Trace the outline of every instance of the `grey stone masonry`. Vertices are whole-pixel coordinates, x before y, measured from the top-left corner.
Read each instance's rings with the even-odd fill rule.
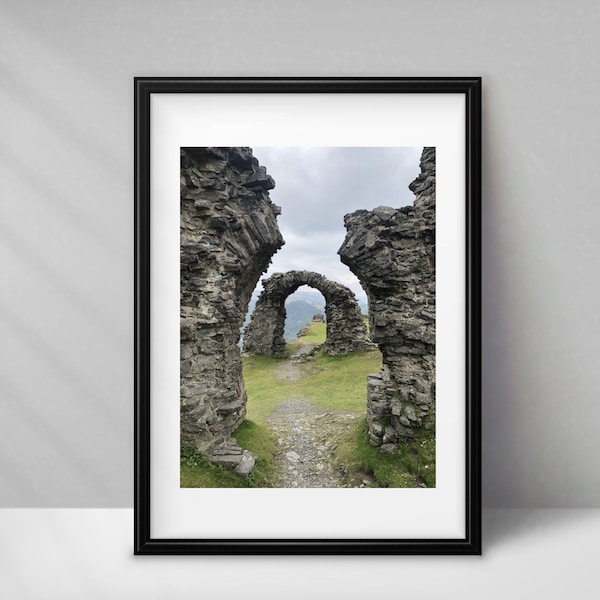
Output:
[[[371,345],[368,339],[368,334],[356,299],[352,291],[339,283],[331,281],[318,273],[306,271],[291,271],[284,273],[276,273],[269,278],[262,281],[263,288],[244,334],[243,348],[245,353],[279,357],[287,357],[284,328],[286,314],[285,299],[302,285],[307,285],[320,291],[326,300],[325,310],[327,329],[325,348],[327,353],[331,355],[342,354],[365,349]]]
[[[413,427],[433,427],[435,411],[435,231],[436,173],[435,148],[425,147],[422,153],[420,164],[421,174],[408,186],[415,194],[414,205],[399,208],[379,207],[371,211],[360,210],[345,216],[346,238],[339,252],[341,259],[359,279],[368,295],[371,338],[379,347],[383,356],[383,367],[381,372],[368,378],[367,416],[371,443],[386,452],[396,451],[399,439],[413,437]]]
[[[276,219],[281,209],[270,202],[268,190],[274,188],[274,182],[254,156],[251,149],[242,147],[218,148],[181,148],[181,246],[180,382],[180,436],[182,445],[191,446],[208,455],[211,460],[245,474],[251,469],[254,458],[237,446],[231,435],[245,417],[247,398],[242,376],[240,352],[238,347],[239,335],[251,294],[261,275],[268,267],[272,256],[284,243]]]

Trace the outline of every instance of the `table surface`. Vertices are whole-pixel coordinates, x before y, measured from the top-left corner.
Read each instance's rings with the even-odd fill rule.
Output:
[[[12,599],[73,599],[77,598],[120,599],[251,599],[342,598],[346,600],[375,597],[434,599],[475,598],[538,598],[590,597],[588,591],[595,590],[600,562],[600,509],[556,510],[487,509],[483,511],[484,556],[472,557],[363,556],[341,557],[233,556],[229,557],[195,556],[133,556],[133,509],[1,509],[0,514],[0,586],[2,597]]]

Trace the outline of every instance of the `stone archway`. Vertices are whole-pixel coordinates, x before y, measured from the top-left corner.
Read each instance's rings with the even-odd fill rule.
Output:
[[[343,285],[329,280],[317,273],[308,271],[289,271],[285,273],[277,273],[263,281],[263,290],[260,295],[250,321],[244,333],[243,349],[245,353],[279,357],[287,356],[284,335],[284,327],[286,315],[285,304],[286,298],[304,284],[319,290],[326,300],[325,312],[327,323],[326,352],[331,355],[342,354],[364,349],[371,346],[368,335],[357,301],[352,291]]]
[[[387,452],[397,451],[399,440],[413,437],[413,428],[433,427],[435,418],[436,298],[435,244],[436,208],[436,150],[432,147],[424,147],[420,162],[421,172],[408,188],[415,193],[414,205],[399,208],[379,207],[371,211],[361,210],[345,216],[346,238],[338,252],[342,260],[359,279],[369,298],[371,337],[382,353],[384,367],[379,375],[373,375],[368,378],[367,417],[371,444]]]
[[[214,148],[181,148],[181,166],[180,327],[180,438],[182,446],[190,446],[206,454],[212,462],[234,469],[241,474],[247,474],[254,463],[253,457],[230,436],[245,418],[247,398],[243,380],[240,352],[238,345],[240,330],[252,292],[261,276],[268,267],[271,257],[284,243],[276,221],[280,209],[271,202],[268,191],[274,187],[274,182],[247,147]]]

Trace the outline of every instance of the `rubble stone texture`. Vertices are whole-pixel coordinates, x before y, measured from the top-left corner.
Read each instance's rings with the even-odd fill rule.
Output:
[[[360,210],[345,216],[346,238],[339,252],[342,260],[360,280],[368,295],[371,339],[378,344],[383,356],[383,367],[381,373],[368,377],[367,417],[371,445],[380,446],[383,453],[397,451],[399,439],[413,437],[413,427],[433,426],[435,411],[435,201],[436,178],[435,147],[423,149],[420,163],[421,173],[408,187],[415,193],[414,205],[400,208],[379,207],[371,211]]]
[[[284,328],[286,314],[285,299],[302,285],[307,285],[320,291],[326,300],[325,312],[327,328],[325,347],[326,352],[331,355],[343,354],[364,349],[370,346],[367,329],[364,323],[359,306],[352,291],[343,285],[329,280],[317,273],[306,271],[291,271],[284,273],[277,273],[263,281],[263,290],[260,295],[250,321],[244,333],[243,349],[245,353],[279,357],[287,356]]]
[[[181,358],[180,365],[181,393],[180,402],[181,444],[193,447],[207,454],[210,459],[246,475],[251,469],[255,460],[250,453],[238,447],[231,434],[245,418],[247,397],[243,381],[240,353],[238,345],[240,331],[251,295],[262,273],[266,272],[272,256],[284,243],[276,221],[280,209],[270,202],[268,191],[274,187],[274,181],[258,163],[250,148],[181,148],[181,311],[180,324]]]

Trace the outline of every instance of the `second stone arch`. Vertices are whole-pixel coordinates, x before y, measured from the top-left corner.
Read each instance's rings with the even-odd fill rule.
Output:
[[[259,297],[249,323],[244,332],[243,351],[248,354],[257,354],[276,357],[283,357],[287,356],[284,330],[286,314],[285,303],[287,297],[303,285],[317,289],[324,296],[326,304],[325,309],[327,328],[325,348],[327,353],[331,355],[344,354],[365,349],[371,346],[365,324],[356,298],[350,289],[336,282],[329,280],[319,273],[307,271],[289,271],[285,273],[276,273],[269,278],[263,280],[263,290]]]

